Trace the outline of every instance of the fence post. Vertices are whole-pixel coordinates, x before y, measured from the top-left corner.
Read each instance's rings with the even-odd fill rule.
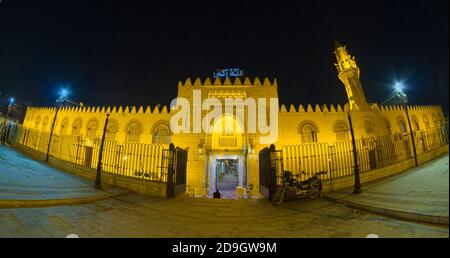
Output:
[[[355,140],[353,127],[351,118],[350,113],[350,111],[348,111],[348,117],[350,130],[352,141],[353,149],[354,163],[354,167],[355,181],[353,194],[358,194],[362,192],[361,190],[360,177],[358,162],[357,153],[356,142]]]
[[[414,132],[413,132],[409,115],[407,103],[405,101],[404,103],[404,107],[408,123],[409,129],[409,130],[411,137],[413,152],[415,165],[416,167],[418,166],[418,162],[416,148],[414,136]],[[408,147],[409,149],[409,146]]]
[[[172,142],[169,146],[169,155],[167,173],[167,180],[166,197],[170,198],[174,197],[175,193],[174,190],[174,160],[176,156],[176,151],[175,147],[173,143]]]
[[[276,168],[277,164],[276,157],[276,150],[274,144],[271,144],[269,148],[269,160],[270,164],[269,169],[269,200],[272,200],[273,195],[275,194],[277,185],[276,184]]]
[[[102,162],[103,147],[104,145],[105,137],[110,114],[106,114],[106,119],[102,135],[101,143],[100,147],[98,160],[96,177],[95,182],[95,188],[101,189],[101,180]]]
[[[5,117],[3,122],[0,124],[2,125],[0,133],[1,134],[0,136],[0,140],[1,144],[5,144],[6,142],[6,132],[8,124],[9,118],[8,120],[8,116],[6,117]]]

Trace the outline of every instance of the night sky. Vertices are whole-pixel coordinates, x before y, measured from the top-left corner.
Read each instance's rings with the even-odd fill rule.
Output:
[[[54,105],[60,87],[67,84],[72,92],[70,98],[88,105],[168,105],[177,92],[177,82],[186,78],[211,77],[214,69],[237,67],[245,70],[245,77],[278,78],[280,102],[284,104],[342,104],[347,102],[344,86],[338,79],[333,51],[335,38],[347,46],[351,54],[356,56],[361,72],[363,87],[369,102],[381,102],[390,96],[394,80],[403,80],[411,104],[440,104],[448,113],[449,57],[448,0],[406,1],[239,1],[101,1],[88,0],[84,1],[0,0],[0,76],[1,106],[5,106],[8,96],[14,96],[20,105],[46,106]]]

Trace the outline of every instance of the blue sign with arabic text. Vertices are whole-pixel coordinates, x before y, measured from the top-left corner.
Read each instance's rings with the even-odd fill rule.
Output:
[[[219,78],[236,77],[243,77],[243,70],[236,68],[232,68],[234,69],[219,69],[214,72],[213,75],[214,78]]]

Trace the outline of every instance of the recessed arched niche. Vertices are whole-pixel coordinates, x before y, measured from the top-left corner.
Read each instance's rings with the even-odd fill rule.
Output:
[[[237,120],[234,116],[229,114],[226,114],[221,117],[215,121],[212,130],[212,149],[217,150],[233,150],[242,149],[243,145],[243,136],[244,130],[241,122]]]

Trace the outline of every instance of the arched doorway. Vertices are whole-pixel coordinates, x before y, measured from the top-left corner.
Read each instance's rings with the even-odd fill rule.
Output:
[[[210,150],[208,153],[208,166],[207,173],[209,186],[206,187],[209,189],[209,196],[212,197],[214,192],[218,189],[221,194],[221,198],[237,198],[239,189],[243,191],[246,187],[247,181],[246,177],[247,175],[246,170],[247,166],[246,153],[245,135],[244,128],[241,122],[237,120],[234,116],[226,114],[215,121],[212,130],[210,137]]]

